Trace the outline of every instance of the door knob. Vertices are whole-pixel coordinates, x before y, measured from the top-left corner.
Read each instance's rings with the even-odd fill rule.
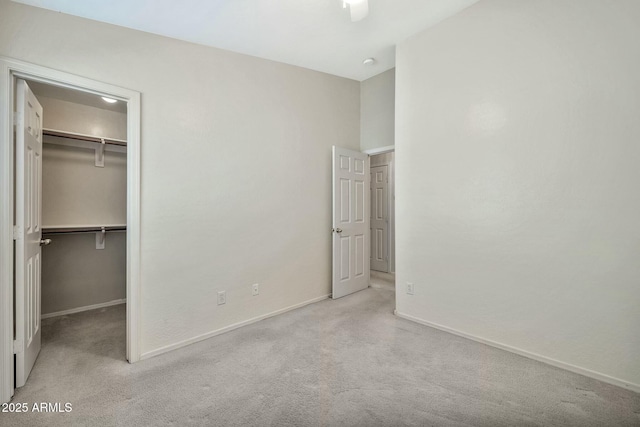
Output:
[[[337,233],[342,233],[343,230],[339,228],[336,228],[335,231]]]
[[[51,244],[52,240],[50,239],[41,239],[40,242],[40,246],[46,246],[50,244]]]

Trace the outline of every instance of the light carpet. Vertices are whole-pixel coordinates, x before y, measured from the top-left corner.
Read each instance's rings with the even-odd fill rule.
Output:
[[[640,426],[640,395],[635,393],[393,316],[394,293],[386,288],[371,288],[341,299],[323,301],[130,366],[125,360],[125,306],[117,306],[43,321],[43,349],[26,386],[16,391],[13,402],[71,402],[72,413],[0,414],[1,426],[402,426]]]

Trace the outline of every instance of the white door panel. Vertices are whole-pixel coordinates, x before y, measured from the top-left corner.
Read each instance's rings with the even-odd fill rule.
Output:
[[[332,295],[335,299],[369,287],[369,220],[369,155],[333,146],[333,266]]]
[[[40,311],[41,285],[41,206],[42,196],[41,192],[42,166],[42,125],[43,109],[24,80],[17,80],[16,172],[16,223],[17,231],[15,264],[15,300],[16,304],[15,323],[16,345],[15,372],[16,386],[20,387],[24,385],[39,353],[41,344]]]
[[[389,272],[389,245],[388,238],[389,234],[388,230],[389,224],[389,185],[388,181],[389,169],[388,165],[371,167],[371,233],[371,269],[376,271]]]

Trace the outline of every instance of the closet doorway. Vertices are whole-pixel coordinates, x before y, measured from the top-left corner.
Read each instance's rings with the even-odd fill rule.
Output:
[[[139,93],[1,57],[3,83],[0,101],[8,107],[10,122],[0,121],[2,156],[3,180],[8,179],[11,188],[4,185],[1,190],[3,235],[0,250],[2,304],[0,308],[2,363],[0,398],[4,402],[9,400],[15,388],[24,385],[32,368],[37,361],[44,325],[73,320],[76,328],[83,328],[80,320],[102,315],[107,311],[119,332],[120,342],[108,356],[132,362],[139,360],[138,329],[140,233],[139,202]],[[15,140],[10,125],[15,123]]]
[[[371,217],[370,222],[371,231],[370,236],[371,249],[370,254],[370,266],[371,270],[370,281],[371,285],[377,287],[395,288],[395,170],[395,153],[393,147],[389,147],[369,152],[370,170],[371,179],[370,184]]]

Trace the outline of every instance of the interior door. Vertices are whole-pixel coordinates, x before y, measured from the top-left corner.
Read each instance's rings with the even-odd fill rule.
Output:
[[[388,173],[389,165],[379,166],[371,167],[371,269],[383,272],[389,272],[389,245],[388,238],[389,216]]]
[[[369,243],[370,224],[369,203],[369,159],[367,154],[333,146],[333,263],[332,296],[335,299],[369,287],[370,270]]]
[[[41,284],[41,230],[42,126],[43,109],[24,80],[18,80],[16,99],[17,103],[16,118],[16,206],[15,305],[15,378],[17,388],[24,385],[39,353],[41,345],[40,310]]]

